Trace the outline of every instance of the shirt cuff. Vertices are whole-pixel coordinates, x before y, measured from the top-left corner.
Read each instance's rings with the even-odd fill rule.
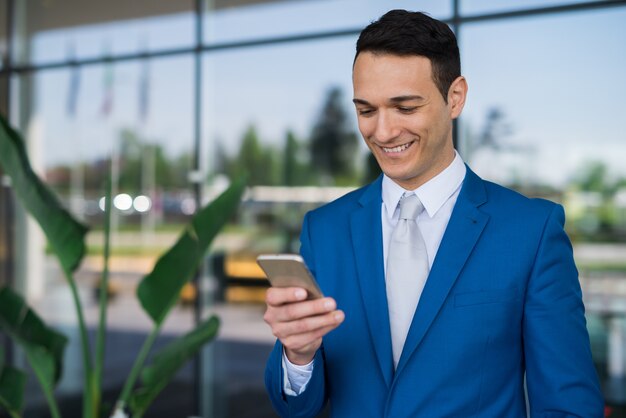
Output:
[[[282,364],[283,370],[283,390],[286,395],[293,396],[297,396],[304,392],[313,372],[314,360],[305,365],[297,365],[290,362],[285,353],[283,348]]]

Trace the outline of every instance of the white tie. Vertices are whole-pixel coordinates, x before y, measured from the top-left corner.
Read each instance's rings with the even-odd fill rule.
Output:
[[[425,209],[416,194],[404,194],[400,202],[400,218],[392,234],[388,254],[386,277],[386,287],[389,312],[394,368],[397,367],[408,332],[419,300],[429,272],[429,266],[425,243],[416,221],[417,216]]]

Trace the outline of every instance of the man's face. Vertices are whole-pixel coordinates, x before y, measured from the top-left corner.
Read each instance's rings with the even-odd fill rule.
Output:
[[[453,161],[452,122],[461,112],[467,91],[467,85],[463,77],[457,78],[450,87],[447,104],[433,81],[430,59],[419,56],[400,56],[365,52],[358,55],[353,70],[354,99],[360,132],[384,173],[402,187],[409,190],[416,189],[446,168]]]

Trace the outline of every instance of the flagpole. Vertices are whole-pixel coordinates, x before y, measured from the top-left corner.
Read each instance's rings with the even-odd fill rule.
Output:
[[[140,214],[142,244],[144,248],[154,244],[156,220],[155,217],[155,204],[156,150],[156,144],[151,143],[148,139],[148,126],[147,122],[149,106],[149,97],[150,81],[149,77],[150,63],[148,58],[144,58],[141,64],[141,72],[139,77],[138,102],[138,115],[137,134],[141,144],[142,151],[141,166],[142,170],[141,175],[141,193],[149,198],[150,204],[148,210]],[[146,45],[143,50],[148,50]]]
[[[101,104],[100,113],[103,118],[104,127],[103,132],[106,132],[106,128],[111,126],[109,117],[112,112],[113,106],[114,82],[113,65],[111,62],[107,62],[104,67],[103,80],[103,100]],[[113,134],[113,139],[111,147],[111,200],[117,196],[119,188],[120,142],[120,138]],[[111,221],[110,225],[111,237],[111,246],[114,246],[119,228],[119,212],[112,203],[111,206]],[[107,52],[103,55],[109,57],[108,47],[104,47]]]
[[[84,178],[82,160],[82,152],[81,148],[78,123],[76,118],[78,103],[78,95],[80,87],[80,67],[74,64],[71,68],[67,101],[67,116],[69,120],[70,142],[73,144],[76,160],[71,163],[70,174],[70,191],[69,202],[71,212],[80,219],[84,221]],[[74,61],[74,49],[73,45],[69,45],[68,50],[69,61]]]

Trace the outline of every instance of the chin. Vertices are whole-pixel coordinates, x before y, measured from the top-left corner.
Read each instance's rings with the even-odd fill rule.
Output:
[[[382,170],[385,174],[388,177],[393,180],[397,182],[405,182],[411,178],[411,176],[405,174],[392,171],[388,171]]]

